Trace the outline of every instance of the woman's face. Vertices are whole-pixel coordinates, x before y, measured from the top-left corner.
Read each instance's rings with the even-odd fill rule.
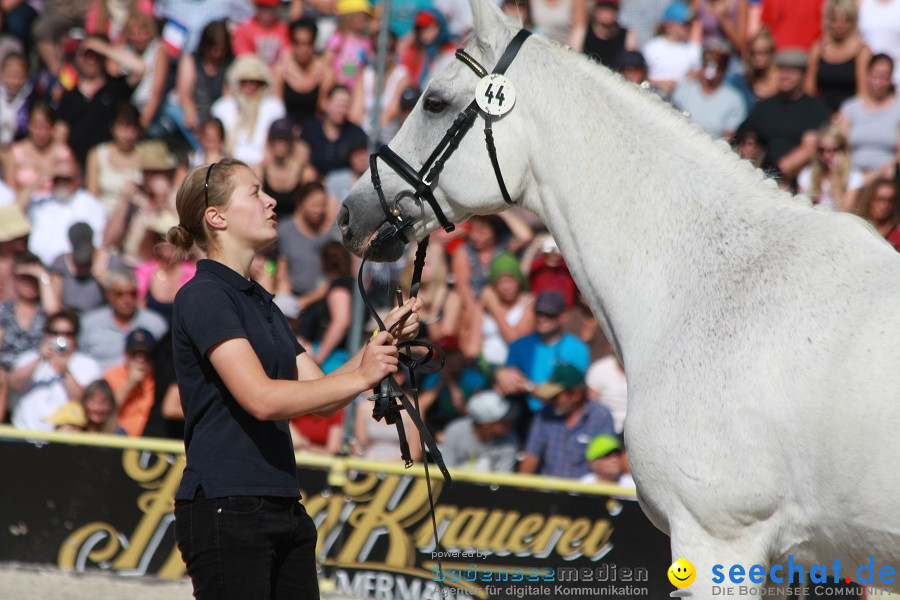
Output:
[[[151,31],[141,23],[130,23],[127,28],[125,34],[125,38],[129,45],[138,53],[143,53],[149,45],[153,38]]]
[[[87,397],[84,402],[84,407],[86,416],[89,423],[97,425],[101,425],[105,423],[112,411],[113,407],[113,399],[102,392],[98,391]]]
[[[228,203],[221,211],[227,220],[226,234],[233,236],[257,249],[265,248],[277,239],[275,208],[277,202],[262,190],[260,182],[253,171],[245,167],[240,167],[231,175],[235,188]]]
[[[314,228],[321,226],[326,216],[328,199],[326,193],[320,190],[317,190],[310,193],[302,202],[299,207],[300,214],[304,221]]]
[[[818,157],[820,160],[829,171],[833,169],[839,156],[843,149],[837,140],[829,137],[822,137],[819,142],[817,149]]]
[[[292,38],[292,50],[294,58],[299,65],[306,65],[311,61],[314,55],[314,40],[312,32],[306,29],[298,29],[294,31]]]
[[[111,130],[114,142],[118,148],[124,151],[130,151],[134,149],[139,136],[139,131],[137,127],[130,123],[119,121],[113,123]]]
[[[200,138],[200,142],[206,152],[213,151],[220,151],[223,144],[223,140],[219,130],[217,127],[211,124],[207,124],[203,129]]]
[[[40,297],[39,288],[39,284],[37,278],[30,274],[26,274],[20,267],[14,267],[14,290],[18,298],[27,301],[35,301]]]
[[[470,243],[475,250],[481,250],[490,248],[496,245],[496,238],[493,229],[486,223],[480,220],[476,220],[471,222],[470,230],[468,236]]]
[[[24,61],[9,59],[0,74],[4,85],[10,93],[14,95],[21,91],[27,81],[27,70]]]
[[[511,275],[503,275],[498,277],[494,285],[498,295],[502,301],[508,303],[512,302],[518,297],[520,290],[520,284],[518,279]]]
[[[32,113],[28,121],[28,128],[29,134],[34,145],[40,148],[44,148],[52,143],[53,125],[47,115],[38,110]]]
[[[762,71],[770,67],[772,64],[774,56],[774,47],[772,43],[764,39],[758,39],[753,41],[749,49],[749,64],[753,70]]]
[[[838,8],[833,8],[829,23],[829,33],[834,40],[844,40],[855,29],[855,23],[850,17],[845,10]]]
[[[436,24],[431,24],[423,27],[416,28],[416,38],[420,45],[424,46],[428,46],[434,43],[437,39],[440,33],[440,27]]]
[[[870,68],[867,75],[867,82],[870,94],[874,99],[879,100],[886,98],[890,92],[891,87],[892,71],[893,71],[891,63],[886,60],[880,60],[873,64]]]
[[[895,186],[891,184],[885,184],[878,187],[871,201],[869,208],[869,217],[872,222],[885,222],[889,220],[894,210],[894,196],[896,192]]]

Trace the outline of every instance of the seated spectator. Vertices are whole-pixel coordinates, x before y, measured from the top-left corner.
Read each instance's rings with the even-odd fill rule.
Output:
[[[514,410],[510,402],[492,390],[486,390],[474,394],[466,404],[467,416],[453,421],[446,428],[440,447],[446,466],[462,468],[473,471],[500,473],[509,473],[515,470],[519,441],[512,429]]]
[[[347,345],[347,336],[351,325],[354,279],[350,254],[340,241],[330,241],[323,246],[320,256],[322,269],[328,288],[323,299],[307,307],[298,335],[304,339],[303,345],[311,350],[311,356],[321,367],[324,373],[328,374],[344,363],[350,357]]]
[[[402,92],[410,85],[409,74],[404,66],[398,62],[396,37],[391,33],[388,38],[387,57],[382,90],[376,89],[378,78],[376,66],[372,64],[365,66],[360,78],[353,88],[349,120],[360,125],[369,137],[376,139],[376,145],[390,142],[399,130],[403,122],[401,103]],[[375,102],[376,97],[380,98],[377,139],[373,121]]]
[[[287,25],[279,17],[280,0],[254,0],[254,16],[239,25],[232,36],[233,49],[236,56],[254,54],[268,67],[275,65],[282,52],[288,48],[290,43],[290,38]]]
[[[29,77],[27,61],[25,56],[16,52],[5,55],[0,62],[0,148],[5,149],[10,147],[15,140],[25,137],[27,130],[28,115],[33,95],[33,85]]]
[[[340,240],[340,234],[335,224],[336,209],[332,206],[321,184],[312,182],[302,186],[297,195],[297,201],[292,218],[280,220],[277,228],[279,233],[278,248],[277,282],[278,294],[282,296],[292,295],[301,313],[314,303],[324,299],[329,287],[325,279],[320,258],[326,243]]]
[[[371,5],[368,0],[336,0],[335,9],[338,19],[337,29],[328,40],[324,57],[326,63],[330,66],[337,84],[352,89],[360,76],[367,60],[373,50],[368,34],[369,23],[373,13]]]
[[[744,99],[748,111],[760,100],[770,98],[778,93],[778,75],[774,60],[775,52],[774,40],[768,30],[763,28],[754,35],[748,43],[747,56],[741,72],[732,74],[727,77],[727,82],[740,92]]]
[[[547,402],[546,406],[535,415],[526,440],[524,457],[518,467],[518,472],[528,474],[539,473],[546,476],[570,478],[581,478],[590,472],[586,452],[589,442],[599,434],[614,434],[613,419],[608,409],[588,400],[583,371],[569,364],[558,362],[547,382],[533,390],[536,396]]]
[[[52,431],[54,426],[45,420],[70,399],[80,397],[86,385],[101,377],[101,368],[94,359],[78,350],[77,341],[79,330],[79,320],[76,314],[69,311],[62,311],[48,317],[40,345],[37,350],[29,350],[17,356],[9,373],[9,386],[11,393],[12,422],[17,428],[40,431]]]
[[[867,185],[861,192],[857,214],[866,220],[900,253],[900,198],[898,198],[898,185],[896,181],[882,177],[878,177]]]
[[[797,49],[807,53],[822,31],[822,6],[825,0],[762,0],[761,23],[769,29],[773,36],[778,52],[790,49]]]
[[[594,3],[584,37],[576,48],[600,63],[610,68],[614,68],[616,59],[625,49],[626,31],[618,24],[619,10],[619,0],[599,0]]]
[[[414,32],[412,41],[401,54],[400,61],[409,75],[411,85],[421,91],[425,89],[430,81],[448,65],[454,59],[455,45],[451,40],[445,17],[437,10],[433,8],[417,11],[414,22]],[[402,35],[399,31],[395,31],[398,36]]]
[[[262,162],[257,165],[255,170],[265,192],[276,200],[275,212],[279,220],[290,217],[294,211],[297,193],[303,185],[317,179],[315,171],[310,162],[310,151],[308,146],[299,140],[298,131],[290,117],[285,117],[272,123],[269,129],[265,154]]]
[[[753,108],[745,122],[738,128],[743,132],[755,132],[766,148],[761,168],[791,182],[804,166],[810,162],[815,154],[816,130],[828,120],[828,115],[822,104],[804,93],[803,80],[807,64],[807,53],[798,50],[782,51],[777,56],[779,95],[759,102]]]
[[[224,126],[220,120],[214,117],[210,117],[200,127],[197,141],[199,145],[198,149],[190,152],[188,160],[188,167],[192,168],[206,164],[212,164],[220,161],[228,157],[225,151],[225,133]]]
[[[652,39],[643,47],[642,52],[648,66],[648,75],[650,83],[668,95],[690,74],[699,70],[701,61],[701,48],[699,44],[689,41],[689,29],[693,16],[687,4],[676,1],[668,5],[663,16],[662,33]]]
[[[135,275],[130,269],[110,269],[104,279],[103,284],[108,305],[92,310],[84,315],[79,344],[83,351],[97,360],[104,371],[123,362],[126,336],[135,329],[146,329],[158,340],[168,331],[168,325],[163,317],[151,310],[139,308],[137,301],[138,290]]]
[[[128,62],[126,58],[113,50],[105,36],[91,35],[86,38],[77,51],[75,63],[78,73],[78,79],[74,88],[63,93],[59,103],[56,138],[70,146],[79,164],[84,166],[90,148],[111,139],[111,125],[115,107],[122,102],[128,102],[134,87],[125,76],[110,77],[106,72],[104,51],[108,56],[113,51],[116,60],[136,71],[139,67]]]
[[[891,57],[895,62],[900,59],[900,0],[860,0],[858,4],[859,14],[859,31],[863,41],[873,54],[885,54]],[[894,86],[900,86],[900,70],[894,73]]]
[[[894,70],[894,61],[887,55],[879,54],[872,57],[865,77],[866,89],[865,93],[850,99],[843,104],[836,119],[849,144],[854,168],[862,170],[868,182],[877,176],[894,177],[895,164],[900,160],[900,100],[892,83],[892,74]]]
[[[324,185],[329,196],[342,203],[358,180],[365,174],[369,167],[369,152],[367,140],[363,138],[359,138],[347,144],[348,167],[332,170],[324,179]]]
[[[88,223],[79,222],[70,227],[68,237],[73,251],[58,256],[49,268],[52,284],[57,297],[61,298],[62,305],[81,314],[105,304],[104,292],[100,283],[109,269],[121,268],[125,265],[119,256],[94,247],[94,232]]]
[[[14,300],[0,304],[0,366],[8,371],[15,359],[26,352],[38,350],[44,335],[46,316],[57,313],[61,307],[59,298],[50,284],[49,274],[37,256],[27,251],[19,254],[15,257],[13,269],[14,291]]]
[[[351,98],[349,89],[341,85],[335,85],[328,93],[322,117],[306,121],[302,125],[301,139],[309,146],[312,164],[321,176],[325,177],[332,171],[348,167],[348,149],[366,138],[365,132],[357,125],[348,120]]]
[[[148,224],[140,255],[146,258],[134,269],[138,285],[138,302],[140,306],[147,308],[162,316],[171,324],[174,299],[177,291],[196,274],[196,263],[192,260],[176,260],[174,247],[166,241],[166,235],[170,229],[178,224],[177,216],[167,211],[158,214],[156,219]]]
[[[138,328],[131,331],[125,339],[124,350],[124,362],[105,371],[104,378],[114,393],[118,423],[130,437],[138,437],[142,435],[145,428],[154,402],[156,382],[151,357],[157,340],[149,330]]]
[[[45,265],[51,265],[58,256],[72,251],[68,235],[69,228],[76,223],[83,222],[90,225],[94,233],[94,246],[99,247],[102,243],[101,235],[106,225],[106,214],[103,206],[98,199],[81,187],[81,179],[79,171],[72,158],[53,165],[52,172],[53,189],[50,195],[34,199],[28,209],[28,216],[32,224],[32,230],[29,240],[29,249],[40,258]]]
[[[15,299],[13,270],[15,258],[21,253],[27,250],[27,239],[31,229],[31,225],[22,210],[14,204],[0,205],[0,303]]]
[[[161,219],[174,218],[174,203],[176,191],[174,184],[177,161],[163,140],[147,140],[138,146],[142,179],[138,185],[129,184],[120,198],[116,207],[103,234],[104,247],[116,249],[131,264],[138,264],[151,256],[142,254],[142,246],[150,226]]]
[[[623,365],[616,355],[611,354],[591,364],[586,374],[586,383],[590,400],[598,402],[610,411],[614,420],[615,431],[618,435],[623,433],[627,409],[627,382]]]
[[[273,122],[285,116],[284,102],[271,94],[270,76],[267,68],[256,55],[249,54],[236,58],[228,70],[227,79],[230,94],[221,97],[212,104],[209,113],[222,121],[226,133],[225,144],[226,153],[231,157],[242,161],[251,166],[255,166],[263,160],[267,135],[270,127]]]
[[[71,160],[73,155],[68,146],[55,140],[53,133],[57,120],[56,113],[45,99],[36,99],[30,106],[27,119],[27,136],[12,145],[10,151],[3,161],[3,180],[16,192],[16,201],[22,210],[27,212],[33,198],[51,195],[53,188],[53,168],[60,163]]]
[[[125,193],[129,184],[138,184],[141,179],[140,162],[141,158],[136,144],[141,132],[139,112],[129,103],[123,103],[116,107],[111,126],[112,141],[99,144],[88,153],[86,168],[86,190],[102,202],[107,216],[112,215],[121,198]]]
[[[517,258],[509,253],[501,253],[491,264],[489,284],[484,287],[479,297],[480,303],[465,313],[464,333],[460,336],[463,355],[470,359],[480,359],[495,368],[506,364],[510,343],[534,331],[534,313],[531,306],[535,300],[529,291]]]
[[[730,50],[721,44],[713,44],[704,48],[702,69],[696,78],[690,78],[682,82],[672,94],[672,102],[678,109],[689,113],[691,120],[697,123],[713,137],[731,139],[738,127],[745,119],[747,114],[744,102],[740,94],[724,81],[729,62]]]
[[[815,43],[810,51],[808,68],[805,81],[805,89],[808,94],[819,97],[831,115],[836,113],[846,99],[864,92],[865,73],[872,54],[862,41],[857,28],[857,8],[855,0],[828,0],[824,5],[825,27],[822,37]]]
[[[803,169],[798,176],[798,192],[809,194],[815,204],[820,204],[836,210],[851,212],[855,209],[858,192],[864,183],[864,176],[862,172],[853,168],[850,153],[845,139],[837,125],[830,123],[818,131],[816,154],[811,164]]]
[[[316,415],[304,415],[290,420],[289,425],[294,448],[296,451],[335,455],[342,450],[344,435],[344,418],[345,410],[342,409],[330,417],[323,417]]]
[[[549,291],[538,295],[534,304],[535,320],[535,332],[511,343],[506,364],[494,373],[494,388],[503,395],[516,395],[525,403],[518,423],[520,436],[532,414],[540,411],[544,404],[541,398],[534,396],[524,398],[524,394],[531,392],[535,387],[547,381],[556,365],[563,363],[571,365],[583,372],[589,367],[590,350],[585,343],[571,334],[563,332],[562,315],[566,308],[565,298],[559,292]]]
[[[105,379],[99,379],[86,386],[80,398],[80,402],[85,416],[85,422],[84,431],[95,433],[125,434],[125,430],[117,425],[115,395]]]
[[[315,45],[318,28],[314,19],[301,19],[290,24],[291,44],[289,51],[284,52],[273,68],[273,94],[284,102],[287,114],[298,124],[316,117],[326,95],[334,83],[334,74],[326,59],[315,52]]]
[[[635,484],[630,474],[625,471],[624,448],[616,435],[603,434],[596,437],[591,441],[586,450],[585,457],[589,464],[591,472],[581,478],[581,483],[610,483],[625,487],[635,488]]]

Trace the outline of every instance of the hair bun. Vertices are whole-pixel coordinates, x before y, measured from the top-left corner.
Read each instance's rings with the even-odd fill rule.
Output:
[[[166,235],[166,241],[174,246],[176,249],[186,253],[190,251],[194,244],[194,240],[192,235],[189,230],[180,223],[169,229]]]

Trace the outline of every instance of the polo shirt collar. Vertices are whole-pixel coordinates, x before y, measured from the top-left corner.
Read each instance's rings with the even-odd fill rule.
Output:
[[[253,284],[252,280],[247,279],[227,266],[217,261],[206,259],[202,259],[197,262],[197,271],[200,272],[206,271],[218,277],[236,289],[242,291],[247,291],[253,288]]]

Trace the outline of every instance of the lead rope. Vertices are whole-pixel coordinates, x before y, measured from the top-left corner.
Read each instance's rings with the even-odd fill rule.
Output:
[[[398,432],[401,455],[407,468],[413,465],[400,411],[405,409],[419,432],[435,547],[438,569],[442,572],[441,547],[437,528],[434,497],[426,453],[431,455],[439,469],[448,487],[452,487],[452,479],[436,443],[421,418],[419,410],[418,391],[416,372],[433,373],[444,367],[445,355],[441,348],[426,340],[402,340],[397,342],[400,362],[407,368],[413,402],[408,399],[401,387],[392,376],[386,377],[379,386],[378,391],[369,399],[374,402],[373,417],[378,421],[384,419],[386,424],[395,424]],[[380,330],[387,330],[384,323],[372,306],[365,290],[363,274],[365,263],[378,244],[372,242],[364,254],[357,277],[358,288],[364,304]],[[418,244],[410,290],[410,298],[417,297],[429,239],[427,236]],[[426,353],[417,359],[411,352],[413,347],[426,348]],[[401,331],[405,319],[401,319],[392,327]]]

